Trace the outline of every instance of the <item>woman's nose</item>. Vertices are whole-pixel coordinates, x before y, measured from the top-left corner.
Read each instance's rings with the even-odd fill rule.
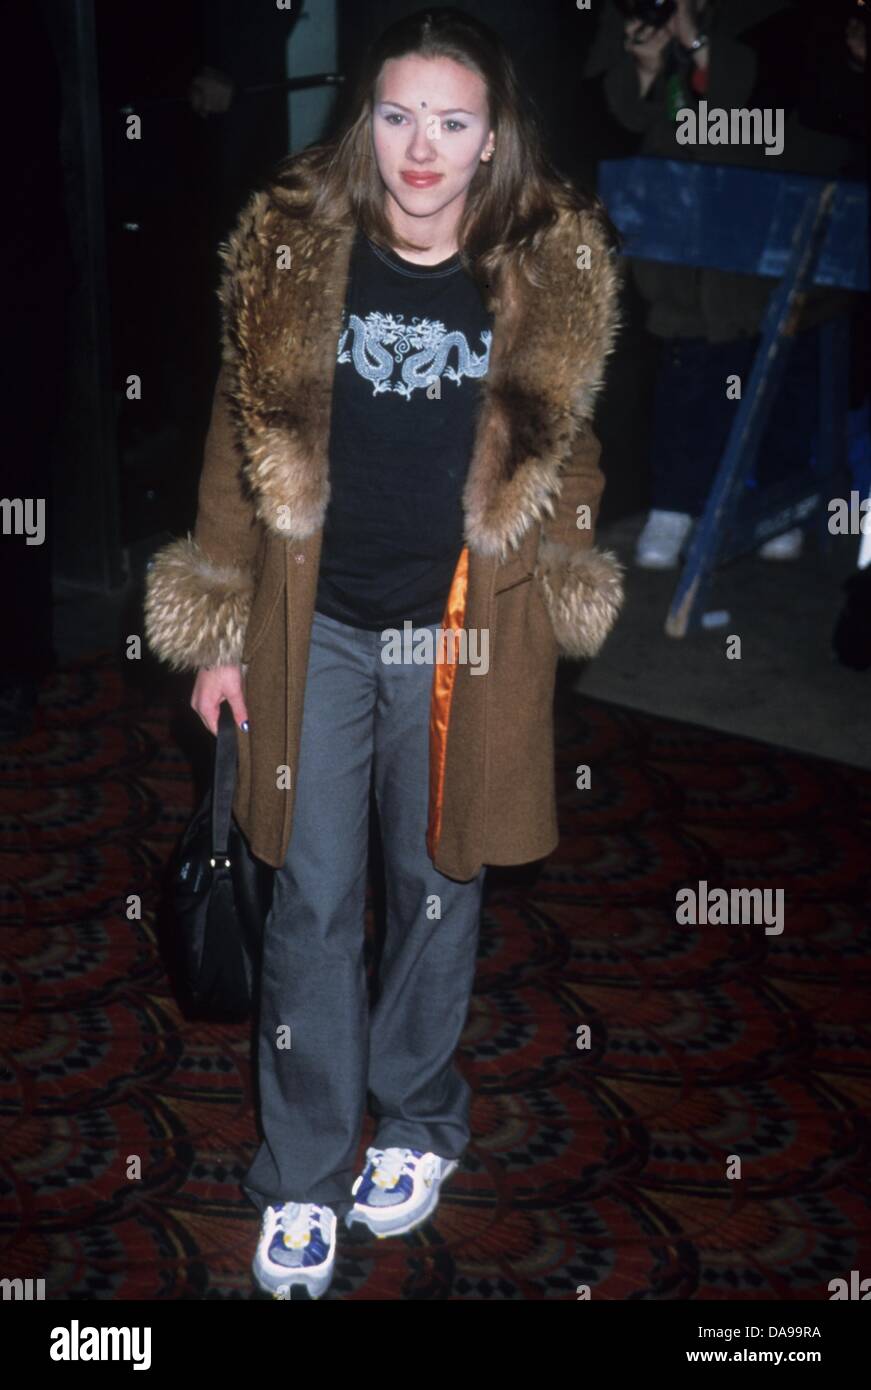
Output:
[[[432,160],[436,153],[434,142],[430,137],[425,122],[417,126],[409,144],[408,157],[419,162],[427,162]]]

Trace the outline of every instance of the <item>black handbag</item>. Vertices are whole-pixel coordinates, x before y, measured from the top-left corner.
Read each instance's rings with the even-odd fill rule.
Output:
[[[263,928],[271,903],[275,869],[253,856],[232,812],[237,766],[236,726],[229,704],[222,702],[215,748],[213,784],[180,840],[172,883],[172,896],[176,926],[180,929],[182,966],[190,998],[198,1012],[214,1017],[243,1019],[249,1016],[259,975]]]

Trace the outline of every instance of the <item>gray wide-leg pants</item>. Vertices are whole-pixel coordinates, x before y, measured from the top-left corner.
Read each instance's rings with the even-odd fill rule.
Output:
[[[350,1194],[368,1089],[377,1119],[375,1145],[409,1147],[459,1159],[469,1142],[470,1089],[452,1061],[467,1017],[474,977],[485,869],[466,883],[447,878],[434,868],[425,846],[429,784],[429,715],[433,665],[382,662],[382,633],[355,629],[316,612],[312,629],[292,836],[284,866],[276,872],[273,903],[265,925],[258,1060],[263,1140],[242,1186],[262,1214],[268,1205],[289,1201],[328,1203],[341,1219],[354,1202]],[[364,917],[369,835],[370,777],[373,772],[385,865],[387,919],[377,1005],[369,1009],[364,964]]]

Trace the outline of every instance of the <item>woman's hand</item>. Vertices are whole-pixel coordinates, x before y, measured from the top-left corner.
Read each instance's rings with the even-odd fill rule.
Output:
[[[674,18],[661,28],[645,25],[639,20],[628,20],[624,26],[624,47],[631,55],[635,63],[640,85],[640,95],[644,97],[663,67],[665,52],[672,39]]]
[[[691,45],[703,36],[696,11],[697,7],[693,0],[676,0],[677,10],[671,21],[672,32],[680,45],[686,50],[692,51],[692,61],[697,68],[704,70],[709,66],[709,43],[704,43],[699,49],[691,50]]]
[[[696,13],[696,7],[692,0],[676,0],[677,9],[668,27],[681,45],[687,49],[700,37],[701,32]]]
[[[227,665],[201,669],[197,675],[190,703],[194,710],[211,733],[217,735],[221,702],[225,700],[229,703],[237,725],[241,725],[249,719],[242,686],[242,671],[240,665]]]

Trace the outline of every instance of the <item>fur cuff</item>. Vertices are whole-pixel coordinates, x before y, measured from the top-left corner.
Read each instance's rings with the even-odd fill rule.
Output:
[[[189,537],[172,542],[157,553],[146,571],[145,628],[147,643],[157,657],[178,671],[195,671],[201,668],[240,663],[252,597],[252,578],[249,570],[231,566],[217,566],[210,562],[195,540]]]
[[[588,659],[597,655],[616,620],[623,602],[622,567],[613,552],[571,547],[559,542],[541,540],[535,574],[541,587],[561,654],[568,657]]]

